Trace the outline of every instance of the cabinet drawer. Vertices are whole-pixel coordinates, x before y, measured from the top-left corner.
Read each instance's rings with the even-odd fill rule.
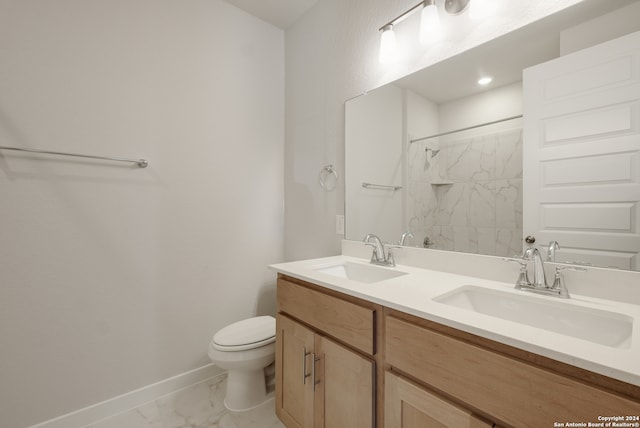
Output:
[[[404,379],[389,372],[385,372],[385,428],[413,428],[436,427],[477,428],[490,428],[493,426],[478,418],[470,412]]]
[[[598,422],[598,416],[609,415],[640,415],[640,403],[581,382],[459,340],[388,315],[385,320],[385,342],[386,362],[394,367],[464,403],[493,419],[497,419],[511,426],[526,427],[554,426],[554,422],[578,421],[583,422]]]
[[[375,311],[371,308],[367,308],[329,295],[295,283],[279,278],[277,284],[278,310],[290,315],[339,340],[369,355],[374,355],[374,319]]]

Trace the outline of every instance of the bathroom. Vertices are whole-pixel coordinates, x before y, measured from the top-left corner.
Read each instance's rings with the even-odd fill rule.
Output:
[[[337,217],[344,214],[345,101],[580,2],[579,0],[523,1],[509,6],[501,17],[428,51],[412,38],[410,20],[396,31],[408,50],[400,62],[383,66],[378,60],[381,25],[415,5],[416,1],[328,0],[296,2],[274,19],[260,14],[260,2],[211,0],[159,1],[0,0],[0,146],[14,147],[149,160],[148,167],[91,160],[0,151],[2,202],[0,314],[0,427],[86,426],[220,375],[207,356],[207,346],[216,331],[239,319],[276,313],[276,276],[268,265],[340,254],[344,234],[336,229]],[[319,186],[319,172],[333,164],[339,178],[334,190]],[[220,410],[219,419],[204,426],[254,426]]]

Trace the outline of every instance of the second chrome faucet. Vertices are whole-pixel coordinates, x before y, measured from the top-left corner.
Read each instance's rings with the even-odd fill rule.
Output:
[[[563,298],[571,298],[561,273],[565,270],[585,271],[587,269],[573,266],[556,266],[556,270],[553,283],[550,286],[547,281],[544,267],[544,263],[538,249],[532,246],[536,239],[528,235],[524,241],[530,246],[525,250],[521,259],[515,258],[507,258],[504,260],[519,263],[521,267],[515,288],[542,294],[555,296]],[[559,244],[555,241],[551,241],[548,248],[547,261],[555,261],[555,250],[559,249]],[[529,262],[533,262],[533,279],[529,280],[529,275],[528,266]]]

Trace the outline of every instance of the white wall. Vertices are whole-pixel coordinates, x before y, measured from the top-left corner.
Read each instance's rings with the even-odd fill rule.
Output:
[[[412,91],[404,89],[405,99],[406,131],[409,139],[414,139],[419,138],[439,133],[439,106],[432,101]]]
[[[441,104],[439,108],[440,116],[440,129],[444,132],[453,131],[522,114],[523,108],[522,81],[496,88],[489,88],[483,92],[457,100]],[[495,131],[505,127],[512,128],[514,123],[506,122],[501,125],[493,125],[491,130]],[[487,131],[480,128],[476,131],[466,131],[466,135],[481,134]]]
[[[363,182],[387,186],[404,186],[403,139],[404,116],[403,111],[403,90],[393,85],[388,85],[369,93],[365,96],[356,98],[347,102],[345,115],[348,125],[345,130],[346,138],[352,143],[347,149],[345,156],[350,167],[345,176],[345,189],[346,199],[351,202],[345,211],[346,225],[345,235],[351,239],[360,240],[373,231],[385,242],[397,242],[402,234],[403,220],[403,191],[362,187]]]
[[[21,428],[208,364],[207,347],[213,333],[234,319],[274,311],[275,278],[265,265],[283,260],[284,32],[218,0],[110,0],[0,1],[0,6],[0,145],[149,159],[150,167],[143,169],[104,162],[0,153],[0,426]]]
[[[400,63],[383,67],[378,61],[380,35],[377,28],[416,4],[414,0],[321,0],[308,13],[286,32],[286,74],[285,209],[285,258],[292,260],[340,253],[340,236],[335,233],[335,215],[344,212],[343,180],[339,183],[335,192],[325,193],[318,184],[318,174],[323,165],[331,163],[337,165],[340,176],[344,176],[344,102],[353,97],[492,39],[576,3],[581,0],[546,0],[500,1],[502,12],[492,20],[476,26],[463,35],[455,34],[436,46],[424,47],[419,44],[415,27],[408,20],[397,26],[397,40],[404,44],[406,53]]]

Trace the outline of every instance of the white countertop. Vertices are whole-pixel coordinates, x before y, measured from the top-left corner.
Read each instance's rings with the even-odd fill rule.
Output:
[[[397,265],[394,269],[408,274],[369,284],[338,277],[317,271],[320,266],[348,262],[368,265],[368,259],[343,255],[338,256],[270,265],[272,269],[280,273],[413,315],[508,345],[563,362],[635,385],[640,386],[640,305],[632,304],[575,294],[568,300],[534,294],[514,289],[514,284],[405,265]],[[549,299],[567,304],[619,313],[634,318],[630,348],[616,348],[514,322],[436,302],[433,298],[465,285],[472,285],[510,293],[525,294],[535,299]]]

